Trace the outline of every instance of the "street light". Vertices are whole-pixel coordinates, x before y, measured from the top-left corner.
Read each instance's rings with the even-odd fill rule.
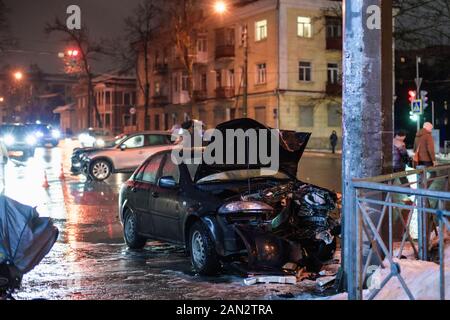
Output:
[[[4,102],[4,97],[0,97],[0,103]]]
[[[15,71],[13,75],[16,80],[19,81],[23,79],[23,73],[20,71]]]
[[[219,14],[224,14],[227,10],[227,4],[223,1],[219,1],[214,4],[214,11]]]

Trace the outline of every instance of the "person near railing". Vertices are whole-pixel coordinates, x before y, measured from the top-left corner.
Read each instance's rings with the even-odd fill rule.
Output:
[[[417,133],[414,146],[414,162],[416,166],[432,167],[437,165],[435,153],[434,141],[432,135],[433,125],[429,122],[425,122],[422,129]],[[436,172],[431,172],[429,178],[433,178],[436,177]],[[428,188],[431,184],[430,182]]]
[[[393,168],[394,172],[401,172],[406,171],[406,166],[409,162],[409,158],[405,143],[406,136],[406,132],[402,130],[398,130],[395,134],[393,141],[394,150],[393,159]],[[401,177],[400,180],[401,184],[404,185],[408,183],[407,177]]]

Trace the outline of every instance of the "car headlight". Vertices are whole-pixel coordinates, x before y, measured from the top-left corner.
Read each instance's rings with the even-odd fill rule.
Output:
[[[59,139],[61,137],[61,133],[60,131],[55,129],[54,131],[53,129],[51,133],[53,138],[55,139]]]
[[[6,135],[4,138],[4,143],[8,146],[10,146],[14,144],[15,143],[15,139],[14,136],[10,135]]]
[[[42,138],[44,136],[43,132],[39,131],[35,133],[36,137],[38,138]]]
[[[31,135],[26,137],[26,142],[27,144],[33,146],[31,145],[35,145],[37,141],[36,142],[36,137],[35,137]]]
[[[269,212],[273,211],[273,208],[269,205],[263,202],[253,201],[235,201],[223,205],[218,209],[219,214],[227,214],[243,212],[251,212],[256,213]]]

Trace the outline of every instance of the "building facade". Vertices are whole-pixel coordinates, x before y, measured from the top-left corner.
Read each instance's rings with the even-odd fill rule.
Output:
[[[167,130],[189,118],[195,118],[203,121],[207,127],[213,127],[221,122],[243,116],[244,62],[246,50],[248,63],[248,99],[247,116],[275,128],[312,132],[309,148],[329,148],[329,135],[334,129],[341,137],[341,95],[342,23],[340,18],[326,13],[339,10],[327,10],[340,4],[336,1],[314,0],[260,0],[242,2],[232,7],[222,17],[212,16],[207,18],[205,29],[198,32],[197,45],[194,55],[193,90],[192,98],[188,93],[188,77],[172,46],[162,41],[152,44],[149,60],[153,62],[149,71],[151,103],[146,120],[143,116],[143,92],[138,90],[138,129]],[[138,65],[139,77],[143,78],[142,53]]]
[[[110,74],[105,74],[93,78],[94,92],[97,106],[101,121],[101,127],[96,115],[95,109],[91,107],[91,123],[93,128],[101,128],[110,130],[114,134],[125,132],[132,132],[137,130],[136,119],[136,80],[134,76],[129,76]],[[75,103],[74,107],[75,111],[76,119],[75,123],[72,122],[73,127],[72,132],[76,133],[88,128],[88,94],[86,81],[81,81],[73,88],[73,92],[75,99]],[[67,111],[72,110],[69,107]]]

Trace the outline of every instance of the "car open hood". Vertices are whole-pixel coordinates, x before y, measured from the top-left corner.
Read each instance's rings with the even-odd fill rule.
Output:
[[[280,139],[279,140],[279,171],[287,174],[293,177],[297,177],[298,164],[303,154],[310,137],[312,133],[302,133],[286,130],[279,130]],[[225,133],[227,129],[241,129],[245,131],[249,129],[253,129],[257,130],[262,129],[272,129],[252,119],[245,118],[228,121],[218,125],[216,129],[222,132],[224,139],[224,145],[227,145],[226,137]],[[230,170],[245,169],[248,165],[231,165],[225,164],[221,165],[215,164],[210,165],[203,163],[201,166],[202,176],[205,176],[206,172],[216,172],[219,170],[225,171]],[[239,152],[246,152],[246,150],[239,150]],[[250,167],[254,168],[259,166],[258,165]],[[261,169],[266,166],[260,165]]]

